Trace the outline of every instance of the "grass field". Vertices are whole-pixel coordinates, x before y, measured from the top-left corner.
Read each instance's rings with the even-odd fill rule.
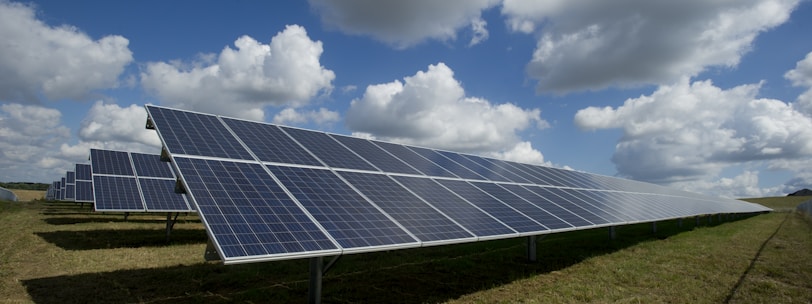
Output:
[[[10,189],[17,197],[18,201],[22,202],[26,202],[40,199],[44,199],[45,195],[45,191],[35,190]]]
[[[617,239],[609,241],[607,228],[548,235],[538,240],[537,262],[526,261],[525,238],[345,256],[324,276],[323,302],[328,303],[427,303],[442,302],[465,303],[515,302],[534,303],[564,302],[679,303],[807,303],[812,301],[812,224],[787,209],[809,198],[782,197],[751,200],[782,211],[724,222],[702,220],[701,226],[694,228],[694,220],[686,220],[680,228],[675,221],[659,222],[655,234],[647,224],[617,227]],[[305,302],[308,283],[308,260],[299,260],[226,266],[202,259],[207,239],[202,225],[194,215],[181,215],[168,244],[165,239],[165,215],[132,214],[125,222],[123,215],[95,213],[74,203],[32,201],[28,203],[0,202],[0,298],[7,302],[74,303],[142,302],[151,303],[247,302],[260,303]]]

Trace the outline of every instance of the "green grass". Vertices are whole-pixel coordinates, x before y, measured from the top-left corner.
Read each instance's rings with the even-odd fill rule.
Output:
[[[524,238],[343,256],[324,277],[323,301],[327,303],[429,303],[440,302],[471,303],[628,302],[717,303],[812,302],[812,225],[796,214],[783,211],[719,223],[715,217],[709,226],[704,218],[700,227],[693,227],[694,220],[686,220],[680,228],[675,221],[659,222],[655,234],[647,224],[617,227],[617,239],[609,240],[606,228],[549,235],[537,241],[537,262],[527,262]],[[131,214],[126,222],[122,214],[92,213],[87,205],[82,209],[77,204],[34,201],[30,203],[0,202],[0,284],[0,299],[10,302],[64,303],[148,302],[152,303],[305,302],[308,284],[308,260],[297,260],[225,266],[203,260],[206,238],[205,231],[194,215],[181,216],[169,243],[165,242],[164,215]],[[788,210],[796,198],[770,198],[757,201],[777,210]]]

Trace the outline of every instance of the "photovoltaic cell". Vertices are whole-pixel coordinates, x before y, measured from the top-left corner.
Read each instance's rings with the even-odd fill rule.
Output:
[[[93,192],[92,181],[77,180],[75,187],[75,202],[93,202],[94,200]]]
[[[392,217],[420,240],[425,242],[436,241],[446,241],[458,239],[470,238],[474,236],[400,185],[386,175],[349,172],[339,172],[347,181]]]
[[[319,159],[330,167],[354,169],[372,171],[379,171],[364,160],[359,157],[324,133],[315,132],[292,128],[280,127],[289,135],[311,152]]]
[[[135,169],[137,177],[149,177],[170,178],[174,178],[169,162],[162,162],[159,155],[137,153],[131,152],[130,155],[132,159]]]
[[[470,155],[464,155],[465,157],[498,174],[505,177],[512,182],[519,183],[532,183],[533,178],[528,175],[522,171],[515,168],[511,166],[503,161],[492,159],[487,159],[483,157],[476,156]]]
[[[374,143],[381,148],[387,151],[391,154],[407,163],[422,173],[429,176],[450,177],[458,177],[447,170],[428,160],[402,145],[395,144],[384,142],[375,141]]]
[[[315,166],[321,166],[323,165],[280,129],[276,126],[272,125],[227,118],[222,119],[231,129],[261,161],[270,162],[297,164]]]
[[[504,188],[505,187],[495,183],[479,182],[472,182],[473,185],[490,194],[498,198],[503,202],[519,211],[550,229],[566,229],[574,227],[561,219],[556,217],[550,213],[529,202]]]
[[[532,191],[542,197],[576,214],[580,217],[587,220],[592,223],[597,225],[609,223],[609,221],[591,212],[583,207],[571,202],[568,200],[554,193],[559,189],[555,188],[551,188],[532,186],[527,187],[527,189]]]
[[[73,184],[67,184],[66,186],[65,199],[69,201],[74,201],[75,197],[75,185]]]
[[[487,214],[457,196],[431,179],[414,177],[398,176],[393,176],[393,178],[452,219],[479,237],[484,237],[502,235],[516,235],[517,233]]]
[[[105,150],[91,149],[91,165],[93,174],[101,174],[125,176],[132,176],[134,175],[129,157],[127,152]]]
[[[183,195],[174,192],[176,181],[171,179],[137,178],[141,187],[146,210],[155,212],[159,211],[174,212],[180,212],[189,211],[190,208]]]
[[[146,107],[156,128],[160,128],[165,147],[173,154],[195,155],[235,159],[254,159],[219,120],[216,116],[200,114],[157,107]]]
[[[595,225],[575,213],[532,191],[528,189],[536,188],[536,186],[523,186],[508,184],[501,184],[501,186],[541,209],[560,219],[574,227],[582,227]]]
[[[494,217],[514,230],[521,233],[536,232],[543,231],[548,229],[523,214],[519,212],[465,181],[451,180],[436,180],[441,184]]]
[[[379,147],[367,140],[363,139],[344,136],[330,135],[335,139],[380,169],[385,172],[420,175],[421,173],[400,160],[391,155]]]
[[[131,177],[95,175],[93,177],[95,202],[94,207],[97,210],[114,211],[120,211],[143,210],[144,208],[135,178]]]
[[[362,197],[330,170],[274,166],[268,166],[272,172],[292,194],[344,249],[407,244],[418,242],[415,239]]]
[[[76,164],[75,167],[76,176],[76,180],[91,181],[92,181],[92,172],[91,165],[87,164]]]
[[[194,197],[199,208],[199,214],[208,227],[208,231],[222,258],[228,262],[253,257],[266,257],[272,255],[315,253],[327,254],[338,252],[338,248],[331,240],[285,192],[259,164],[174,157],[179,171],[184,175],[187,189]]]
[[[71,171],[67,171],[66,176],[66,182],[69,184],[75,184],[75,172]]]
[[[482,177],[486,180],[495,181],[501,181],[510,182],[513,181],[467,158],[461,154],[443,151],[435,151],[456,163],[474,172],[478,175]]]
[[[413,151],[457,176],[464,179],[475,179],[479,180],[483,179],[483,177],[468,169],[460,165],[438,153],[436,151],[424,148],[414,147],[408,147]]]

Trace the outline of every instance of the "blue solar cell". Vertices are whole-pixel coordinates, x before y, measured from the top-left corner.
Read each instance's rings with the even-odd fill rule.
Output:
[[[227,118],[222,119],[231,129],[261,161],[269,162],[299,164],[304,165],[319,166],[323,166],[320,162],[276,126],[268,124],[252,122]]]
[[[75,199],[75,185],[73,184],[68,184],[66,185],[65,194],[65,200],[72,201]]]
[[[272,172],[292,194],[344,249],[380,246],[387,246],[418,242],[395,223],[367,201],[330,170],[291,167],[267,166]]]
[[[416,169],[422,173],[429,176],[456,177],[455,175],[434,163],[427,160],[411,150],[402,145],[394,144],[385,142],[373,141],[373,143]]]
[[[528,176],[526,173],[513,167],[506,163],[506,162],[494,159],[489,159],[482,157],[471,155],[461,155],[472,161],[503,177],[512,182],[521,183],[532,183],[533,178]]]
[[[69,184],[75,184],[75,172],[71,171],[67,171],[66,174],[66,182]]]
[[[87,164],[76,164],[75,167],[76,176],[76,180],[91,181],[92,181],[92,172],[91,165]]]
[[[544,197],[528,189],[540,188],[536,186],[523,186],[508,184],[499,184],[506,189],[545,211],[558,218],[575,227],[579,227],[592,226],[593,224],[572,211],[563,206],[558,205],[551,200]],[[581,214],[585,212],[584,210],[580,210]]]
[[[188,211],[190,209],[184,195],[174,191],[176,182],[175,180],[168,179],[138,178],[138,180],[143,197],[146,210],[155,212],[160,211],[174,212]]]
[[[127,152],[105,150],[91,149],[91,155],[90,155],[92,170],[92,174],[101,174],[127,176],[133,176],[133,171],[129,156]]]
[[[391,155],[376,145],[365,139],[356,138],[344,136],[330,135],[335,139],[380,169],[385,172],[421,175],[421,173],[400,160]]]
[[[338,252],[338,248],[330,239],[285,192],[259,164],[174,157],[179,173],[183,175],[187,191],[193,195],[198,207],[198,213],[212,236],[222,258],[228,262],[242,258],[259,258],[267,255]]]
[[[435,151],[430,149],[415,147],[409,147],[411,150],[443,168],[447,170],[455,175],[460,178],[467,179],[473,179],[482,180],[483,177],[465,167],[460,165]]]
[[[144,207],[142,201],[135,178],[131,177],[113,176],[93,175],[93,183],[95,202],[94,207],[96,211],[144,211]]]
[[[478,175],[483,177],[486,180],[493,181],[497,181],[512,182],[512,180],[505,177],[483,166],[478,163],[471,160],[465,156],[461,154],[438,150],[437,153],[441,154],[447,158],[460,165],[474,172]]]
[[[398,176],[393,176],[393,178],[452,219],[479,237],[495,236],[516,235],[516,232],[509,228],[492,217],[454,194],[431,179],[414,177]]]
[[[60,200],[64,200],[66,199],[65,194],[66,196],[66,178],[64,177],[62,177],[61,182],[61,186],[60,191],[61,189],[60,196]]]
[[[373,171],[379,171],[370,164],[336,141],[331,137],[324,133],[317,132],[285,127],[280,127],[287,133],[328,166],[338,168],[343,168]]]
[[[564,208],[576,214],[580,217],[596,225],[610,223],[606,219],[594,214],[585,208],[566,199],[556,194],[561,189],[555,188],[528,186],[527,189]]]
[[[338,172],[346,180],[409,231],[422,241],[438,241],[470,238],[474,236],[400,185],[386,175],[350,172]]]
[[[92,181],[87,181],[77,180],[75,188],[76,189],[75,202],[94,202]]]
[[[227,129],[216,116],[175,110],[147,105],[147,109],[151,119],[163,140],[165,147],[174,155],[183,154],[247,160],[254,159],[251,155]]]
[[[132,158],[133,164],[135,168],[135,172],[138,177],[151,177],[170,178],[174,178],[174,176],[169,162],[165,162],[161,160],[159,155],[137,153],[131,152],[130,155]]]
[[[527,164],[514,162],[504,161],[500,162],[510,167],[514,168],[514,172],[518,174],[527,179],[536,185],[540,185],[544,186],[549,185],[562,186],[562,184],[549,177],[542,174],[534,168],[538,166]]]
[[[598,201],[584,195],[582,191],[578,191],[573,189],[550,189],[551,191],[565,199],[578,205],[596,215],[611,222],[620,223],[633,220],[632,219],[617,212],[608,206],[606,202]]]
[[[548,229],[526,216],[465,181],[453,180],[436,180],[441,184],[452,191],[491,215],[516,231],[523,233],[543,231]]]
[[[472,182],[473,185],[477,187],[524,214],[550,229],[563,229],[572,228],[573,226],[513,193],[496,183],[476,182]]]

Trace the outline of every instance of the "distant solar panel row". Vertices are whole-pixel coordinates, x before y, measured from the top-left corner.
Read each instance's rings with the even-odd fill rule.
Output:
[[[175,193],[176,178],[169,164],[160,160],[160,156],[131,152],[91,149],[91,170],[93,193],[95,200],[94,207],[96,211],[134,212],[183,212],[194,211],[183,194]]]
[[[147,106],[148,124],[156,129],[184,184],[224,262],[232,263],[330,255],[513,237],[678,218],[707,214],[764,212],[771,209],[742,201],[713,198],[643,183],[579,172],[357,138],[152,106]]]

